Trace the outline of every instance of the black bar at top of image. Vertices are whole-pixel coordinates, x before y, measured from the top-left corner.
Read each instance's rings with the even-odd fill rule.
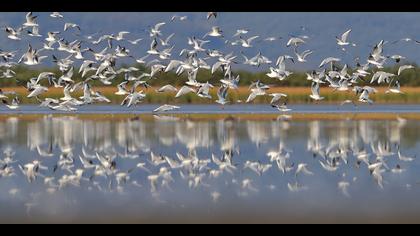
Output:
[[[1,11],[80,11],[91,12],[143,11],[171,12],[180,11],[184,12],[189,11],[200,11],[205,12],[209,11],[230,12],[247,12],[284,11],[288,12],[292,11],[299,12],[323,12],[368,11],[372,12],[385,11],[409,11],[411,12],[420,11],[420,4],[413,0],[401,2],[373,0],[349,0],[345,1],[331,0],[227,0],[30,0],[13,0],[9,1],[3,1],[1,5]]]

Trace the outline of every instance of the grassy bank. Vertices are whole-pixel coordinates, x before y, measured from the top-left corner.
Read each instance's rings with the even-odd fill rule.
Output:
[[[217,98],[217,88],[215,88],[210,92],[213,97],[212,100],[201,98],[196,95],[191,93],[176,99],[174,98],[175,94],[173,93],[156,93],[154,88],[150,88],[144,92],[146,92],[147,96],[143,103],[152,104],[162,104],[166,103],[175,104],[212,104]],[[406,93],[401,95],[397,94],[385,94],[387,87],[381,87],[378,94],[372,95],[371,98],[377,103],[411,104],[420,103],[420,87],[404,87],[400,89]],[[288,102],[291,104],[296,104],[315,103],[308,97],[311,92],[309,87],[278,87],[269,89],[269,93],[275,93],[279,92],[288,94]],[[321,96],[325,97],[325,99],[318,103],[338,103],[347,99],[357,100],[357,98],[353,92],[337,92],[330,88],[323,87],[321,90]],[[99,91],[111,100],[115,104],[119,104],[125,98],[122,96],[118,96],[114,94],[117,91],[116,87],[94,87],[94,91]],[[237,103],[238,100],[245,102],[250,93],[247,87],[242,87],[237,90],[230,90],[228,97],[231,103]],[[3,91],[14,91],[19,94],[24,104],[30,104],[37,103],[35,99],[27,99],[28,92],[22,87],[10,87],[8,88],[2,88]],[[63,88],[50,88],[48,92],[40,96],[42,98],[48,97],[55,98],[59,98],[63,96]],[[258,104],[269,103],[271,97],[267,96],[259,97],[252,103]],[[72,94],[73,97],[78,97],[82,95],[81,91]]]

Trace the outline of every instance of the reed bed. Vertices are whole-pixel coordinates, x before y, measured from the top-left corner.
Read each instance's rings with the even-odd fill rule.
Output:
[[[212,89],[210,93],[214,99],[212,100],[201,98],[195,94],[191,93],[178,98],[174,98],[175,93],[156,93],[156,86],[143,91],[147,93],[146,99],[142,102],[145,104],[163,104],[167,103],[174,104],[213,104],[217,97],[217,88]],[[387,87],[380,87],[377,94],[370,95],[372,99],[377,103],[384,104],[388,103],[397,104],[416,104],[420,103],[420,87],[402,87],[403,94],[385,94]],[[287,102],[290,104],[310,104],[315,102],[308,97],[311,92],[309,87],[274,87],[267,92],[272,93],[284,93],[288,95]],[[355,101],[358,99],[352,91],[343,92],[335,91],[331,88],[323,87],[320,93],[326,99],[316,103],[323,104],[330,104],[339,103],[345,100],[350,99]],[[241,87],[236,90],[229,90],[228,99],[232,104],[245,102],[250,92],[247,87]],[[100,92],[111,100],[112,104],[117,104],[121,103],[125,96],[116,96],[117,87],[94,87],[94,90]],[[21,99],[23,104],[34,104],[38,102],[35,98],[29,99],[26,97],[28,93],[24,87],[8,87],[1,90],[6,91],[14,91],[18,93]],[[63,96],[63,88],[50,88],[49,91],[40,96],[41,99],[46,97],[55,98],[59,98]],[[266,104],[270,102],[271,96],[261,96],[251,103],[256,104]],[[82,92],[76,92],[71,95],[76,98],[82,96]]]

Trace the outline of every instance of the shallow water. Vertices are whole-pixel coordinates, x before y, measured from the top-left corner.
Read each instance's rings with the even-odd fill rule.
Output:
[[[360,105],[356,107],[352,105],[346,105],[342,106],[336,105],[331,105],[314,104],[310,105],[289,105],[288,108],[292,109],[290,113],[298,114],[325,113],[420,113],[420,105],[411,105],[407,104],[395,105],[375,105]],[[227,105],[223,107],[219,105],[181,105],[179,110],[170,111],[171,114],[255,114],[279,114],[278,110],[274,109],[269,105],[247,105],[243,104],[241,105]],[[152,114],[150,113],[160,105],[141,105],[129,108],[113,105],[91,105],[78,107],[77,114]],[[23,105],[17,110],[11,110],[4,106],[0,106],[0,114],[56,114],[60,113],[69,114],[72,112],[67,112],[53,111],[47,108],[33,105]]]
[[[106,117],[102,119],[94,119],[90,117],[41,115],[28,118],[23,115],[2,116],[0,120],[0,149],[11,156],[15,162],[1,166],[3,170],[0,180],[0,222],[7,222],[418,222],[420,214],[420,185],[419,160],[401,161],[395,153],[400,146],[402,155],[414,157],[419,151],[420,122],[395,116],[388,119],[376,120],[337,118],[332,120],[294,119],[293,114],[290,120],[266,118],[256,119],[214,118],[200,119],[171,116],[165,117],[156,117],[144,115],[127,117]],[[38,159],[47,169],[40,168],[30,182],[20,170],[19,165],[29,164]],[[184,156],[183,166],[172,169],[166,161],[159,164],[151,162],[151,152],[181,162],[176,153]],[[383,165],[380,169],[383,180],[378,182],[370,172],[367,164],[377,162],[377,155],[383,155]],[[98,165],[96,175],[94,169],[85,169],[82,176],[78,178],[74,174],[77,169],[83,169],[79,155],[91,158],[92,165]],[[105,168],[103,176],[98,175],[102,165],[96,157],[96,153],[101,157],[114,157],[115,167]],[[265,173],[258,173],[245,166],[247,161],[271,166]],[[284,174],[276,162],[266,155],[270,152],[278,152],[287,170]],[[296,173],[297,166],[304,163],[312,174]],[[363,151],[369,154],[368,163],[357,160],[356,156]],[[14,175],[6,177],[4,170],[10,166]],[[330,171],[323,168],[320,164],[329,162]],[[155,183],[148,179],[159,174]],[[125,172],[129,178],[116,178]],[[146,169],[136,167],[141,162]],[[339,189],[339,183],[348,187]],[[397,171],[397,164],[402,168]]]

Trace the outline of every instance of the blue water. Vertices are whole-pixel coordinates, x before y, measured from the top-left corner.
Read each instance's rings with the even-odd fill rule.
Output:
[[[420,153],[420,123],[414,120],[389,119],[380,121],[347,119],[330,121],[312,120],[292,120],[288,121],[232,119],[196,120],[186,118],[162,119],[143,119],[141,115],[136,119],[104,119],[98,120],[80,119],[76,116],[42,116],[27,121],[18,115],[8,117],[0,121],[0,156],[3,160],[8,150],[13,150],[15,163],[8,165],[16,171],[14,176],[0,176],[0,222],[363,222],[418,222],[420,214],[420,184],[420,161],[416,158],[409,162],[399,160],[396,153],[399,146],[403,155],[413,157]],[[94,176],[94,171],[86,169],[78,186],[70,185],[58,186],[61,179],[82,167],[79,157],[83,148],[91,155],[115,155],[116,171],[105,177]],[[186,156],[195,151],[199,160],[209,160],[207,167],[202,169],[172,168],[166,162],[155,166],[151,160],[151,152],[178,160],[176,152]],[[356,152],[364,150],[370,155],[369,162],[377,162],[374,149],[387,149],[395,154],[384,157],[388,167],[383,169],[382,188],[375,180],[364,163],[357,163]],[[212,153],[220,159],[225,152],[232,153],[235,170],[230,173],[225,171],[217,177],[211,177],[210,171],[219,169],[217,164],[211,160]],[[36,160],[41,161],[48,169],[40,170],[34,182],[29,182],[19,169],[18,165],[25,165]],[[282,173],[275,162],[271,162],[266,153],[280,150],[280,146],[282,151],[291,155],[286,164],[291,168],[290,172]],[[338,170],[330,172],[321,167],[320,161],[325,162],[321,152],[346,154],[346,162],[342,156],[337,162]],[[147,177],[160,173],[164,168],[169,171],[172,179],[166,186],[160,178],[155,190]],[[273,165],[268,171],[260,175],[245,167],[247,161]],[[59,164],[65,153],[71,153],[73,161],[67,170]],[[299,163],[305,163],[313,175],[295,174]],[[128,171],[130,178],[125,182],[117,184],[116,173]],[[349,184],[347,194],[337,187],[341,180]],[[297,192],[291,191],[287,184],[297,184],[301,187]],[[404,171],[400,173],[391,172],[399,164]],[[135,167],[142,162],[149,172]],[[50,152],[51,156],[43,156],[38,150]],[[52,183],[45,183],[45,177],[52,178]],[[101,164],[94,157],[92,161],[96,166]],[[91,107],[102,113],[101,107]],[[250,185],[243,186],[244,181],[250,181]],[[153,107],[142,106],[139,110]],[[18,191],[12,195],[11,190]],[[192,110],[193,106],[185,106]],[[219,194],[215,200],[215,193]]]
[[[322,105],[314,104],[312,105],[290,105],[289,107],[293,111],[287,112],[292,114],[333,113],[420,113],[420,105],[360,105],[357,107],[350,105],[341,106],[335,105]],[[115,105],[95,105],[78,107],[78,111],[74,112],[67,112],[53,111],[49,109],[31,105],[25,105],[17,110],[11,110],[3,106],[0,106],[0,114],[57,114],[62,113],[69,114],[73,113],[82,114],[152,114],[150,113],[160,105],[141,105],[129,108]],[[181,105],[179,110],[170,111],[171,114],[280,114],[277,110],[268,105],[228,105],[222,108],[221,106],[215,105]]]

